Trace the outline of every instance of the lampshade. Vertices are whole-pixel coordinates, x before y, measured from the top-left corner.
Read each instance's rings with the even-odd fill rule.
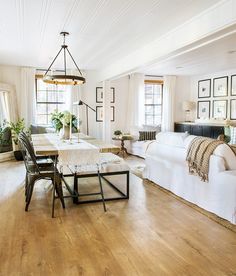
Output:
[[[184,101],[182,104],[182,108],[184,111],[188,111],[192,110],[194,106],[194,102],[188,101]]]

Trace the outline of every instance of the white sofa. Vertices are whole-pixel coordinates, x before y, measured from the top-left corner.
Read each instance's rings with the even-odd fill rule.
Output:
[[[139,131],[156,131],[156,133],[159,133],[160,131],[160,126],[154,126],[144,125],[141,127],[132,127],[130,131],[131,136],[132,134],[133,140],[125,142],[128,152],[134,155],[141,157],[145,159],[147,149],[152,142],[156,140],[139,141]]]
[[[147,149],[145,162],[146,166],[144,174],[144,177],[148,179],[190,202],[191,202],[229,221],[234,224],[236,224],[236,157],[232,150],[225,144],[219,145],[215,150],[213,154],[210,158],[209,175],[209,182],[202,182],[198,176],[189,174],[188,166],[186,160],[187,149],[190,143],[195,136],[182,133],[161,133],[157,135],[157,140],[151,143]]]

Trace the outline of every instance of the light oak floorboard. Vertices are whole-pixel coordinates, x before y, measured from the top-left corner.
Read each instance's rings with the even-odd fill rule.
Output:
[[[131,175],[130,200],[117,201],[106,203],[108,210],[105,214],[101,203],[86,204],[77,206],[73,205],[70,199],[66,200],[66,210],[61,209],[60,202],[56,202],[55,219],[51,219],[51,191],[49,182],[38,182],[28,212],[24,212],[24,177],[25,173],[23,164],[18,162],[7,162],[0,164],[1,191],[0,196],[0,275],[123,275],[232,275],[236,275],[236,234],[222,226],[149,183],[145,183],[138,177]],[[95,190],[94,179],[84,182]]]

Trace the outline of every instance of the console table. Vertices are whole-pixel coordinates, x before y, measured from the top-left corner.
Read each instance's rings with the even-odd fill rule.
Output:
[[[186,132],[186,131],[191,135],[201,136],[208,137],[215,139],[217,139],[218,136],[222,134],[224,134],[224,126],[222,125],[201,124],[185,122],[176,122],[174,125],[174,131],[177,132]]]

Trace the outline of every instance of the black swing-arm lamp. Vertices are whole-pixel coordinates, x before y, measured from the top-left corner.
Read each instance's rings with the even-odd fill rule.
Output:
[[[80,105],[78,106],[85,105],[86,107],[86,134],[89,135],[89,130],[88,115],[88,108],[95,112],[96,114],[96,110],[81,100],[79,102],[75,102],[74,105]]]

